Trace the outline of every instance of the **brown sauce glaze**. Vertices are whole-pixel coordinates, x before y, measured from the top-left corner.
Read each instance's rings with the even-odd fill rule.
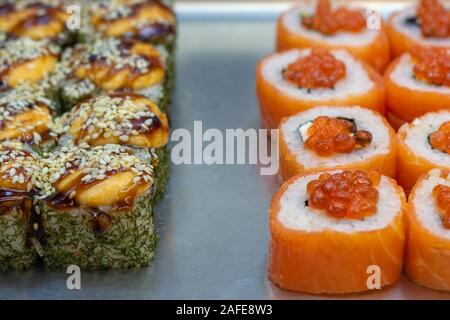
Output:
[[[36,142],[33,136],[33,132],[25,132],[27,133],[23,133],[21,137],[18,140],[26,144],[30,145],[34,145],[37,143]],[[54,139],[54,137],[50,135],[50,130],[48,130],[42,133],[38,133],[41,138],[39,142],[39,144],[41,144],[47,142],[48,142]],[[1,130],[1,126],[0,128]]]
[[[142,26],[131,31],[124,33],[121,37],[125,39],[133,39],[140,40],[145,42],[150,41],[156,41],[166,36],[175,34],[176,30],[173,24],[169,23],[163,23],[156,21],[154,22],[150,21]],[[145,7],[150,5],[154,5],[159,7],[168,12],[174,17],[174,13],[172,9],[168,6],[160,1],[156,0],[150,0],[145,2],[135,4],[131,6],[131,12],[130,17],[134,17]],[[101,23],[106,23],[109,21],[103,18],[100,19]]]
[[[161,127],[162,123],[159,118],[155,115],[152,117],[145,117],[137,119],[132,119],[131,122],[133,126],[133,130],[134,129],[141,133],[150,134],[155,130]],[[144,128],[143,125],[147,120],[151,120],[152,122],[151,126],[148,127],[148,129]]]
[[[3,3],[5,4],[0,4],[0,16],[5,16],[10,14],[15,11],[15,7],[14,6],[12,3]]]
[[[8,212],[12,210],[22,209],[22,207],[25,200],[30,199],[30,193],[24,190],[16,190],[10,189],[0,188],[0,215],[6,214]]]
[[[78,193],[91,187],[104,180],[95,180],[87,182],[82,181],[84,175],[81,175],[73,180],[65,192],[59,192],[47,201],[47,204],[54,209],[64,211],[74,209],[80,207],[74,198],[73,192]],[[111,210],[112,212],[119,211],[127,211],[132,210],[139,188],[146,183],[141,180],[141,182],[133,184],[127,189],[120,192],[119,199]],[[98,234],[104,233],[111,224],[111,218],[108,213],[104,212],[98,208],[84,208],[91,216],[90,224],[94,232]],[[111,176],[121,171],[116,170],[107,173],[106,176]],[[63,177],[69,174],[68,170],[67,172]]]
[[[13,34],[19,34],[23,31],[28,30],[36,26],[42,25],[46,25],[54,20],[58,20],[58,14],[63,10],[59,7],[52,7],[48,5],[41,3],[35,3],[28,6],[27,5],[27,9],[33,10],[33,14],[25,19],[21,21],[11,30],[9,32]],[[14,11],[14,6],[12,6],[12,10]],[[5,9],[6,11],[11,9]],[[44,14],[39,14],[42,12]]]
[[[139,77],[144,74],[139,68],[135,67],[125,66],[121,68],[115,68],[114,66],[110,66],[102,57],[96,57],[92,56],[88,59],[91,61],[91,68],[88,72],[92,73],[92,78],[96,78],[95,74],[98,74],[99,70],[105,67],[109,67],[108,71],[104,74],[100,80],[104,80],[112,77],[123,70],[127,69],[131,71],[127,75],[127,82],[132,83]],[[163,65],[161,61],[158,57],[150,56],[140,56],[149,63],[148,72],[159,69],[163,68]]]
[[[175,28],[173,25],[158,23],[154,23],[143,26],[137,32],[133,33],[125,33],[124,36],[126,38],[130,38],[135,37],[140,40],[145,42],[150,41],[156,41],[166,36],[175,34]]]
[[[98,234],[102,234],[107,231],[112,222],[111,218],[109,215],[102,211],[97,209],[92,209],[94,210],[88,210],[91,215],[92,219],[90,220],[90,224],[94,233]]]
[[[110,79],[124,70],[128,70],[127,77],[127,81],[130,85],[120,88],[124,90],[132,89],[131,85],[137,78],[145,74],[151,73],[153,71],[161,69],[164,70],[164,64],[159,56],[154,56],[138,54],[139,58],[143,60],[148,64],[143,71],[139,66],[130,66],[129,64],[125,64],[119,68],[114,65],[103,56],[92,54],[87,58],[88,64],[86,65],[81,64],[81,67],[88,67],[87,72],[90,79],[95,83],[104,81]],[[126,58],[130,55],[133,47],[136,43],[136,41],[131,39],[123,39],[118,47],[120,51],[120,57]],[[83,47],[74,52],[74,56],[83,55]],[[73,69],[70,76],[74,77],[77,66],[74,60],[74,65],[70,68]],[[102,74],[101,78],[98,78],[98,74]],[[105,68],[107,69],[105,73]]]

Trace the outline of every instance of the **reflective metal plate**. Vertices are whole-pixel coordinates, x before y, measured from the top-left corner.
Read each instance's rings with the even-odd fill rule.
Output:
[[[156,214],[160,240],[152,267],[136,271],[82,272],[81,290],[68,290],[66,286],[67,274],[63,271],[51,271],[39,268],[26,272],[0,274],[0,298],[9,299],[215,299],[306,299],[330,298],[353,299],[450,299],[450,294],[424,289],[414,284],[405,276],[393,287],[369,294],[331,297],[305,295],[284,291],[271,284],[266,277],[268,233],[268,205],[278,186],[277,178],[260,176],[258,167],[250,165],[172,165],[168,192],[158,207]],[[177,64],[177,85],[172,113],[172,127],[192,130],[194,120],[202,120],[204,128],[259,128],[259,115],[255,93],[255,68],[258,60],[273,50],[275,16],[288,5],[284,2],[273,4],[253,2],[249,4],[223,3],[197,4],[182,2],[177,6],[180,21]],[[384,14],[405,4],[391,1],[383,3]],[[379,9],[380,3],[371,1],[369,5]]]

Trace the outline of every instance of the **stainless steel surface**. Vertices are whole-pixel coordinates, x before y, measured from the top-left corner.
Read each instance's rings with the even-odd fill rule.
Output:
[[[81,291],[69,291],[66,286],[67,274],[63,271],[50,271],[42,269],[0,275],[0,298],[7,299],[25,298],[38,299],[170,299],[174,298],[187,299],[239,299],[316,299],[325,297],[299,294],[284,291],[271,284],[266,277],[268,229],[268,204],[277,187],[276,177],[261,177],[257,166],[194,165],[172,166],[169,187],[165,198],[158,207],[156,213],[160,238],[155,259],[151,267],[137,271],[82,272]],[[233,15],[223,16],[219,19],[202,19],[202,13],[192,11],[180,11],[180,20],[177,68],[178,73],[172,122],[173,128],[193,129],[193,120],[203,120],[203,128],[259,128],[259,115],[254,90],[254,78],[256,61],[273,50],[274,36],[274,14],[267,15],[263,20],[261,15],[251,15],[238,18]],[[400,282],[391,288],[369,294],[327,298],[358,299],[450,299],[450,294],[424,289],[414,284],[404,276]]]

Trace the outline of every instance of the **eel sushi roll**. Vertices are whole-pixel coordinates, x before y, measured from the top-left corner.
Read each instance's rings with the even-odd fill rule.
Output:
[[[6,33],[9,37],[27,37],[36,40],[48,40],[60,44],[65,44],[71,41],[71,34],[66,25],[66,21],[69,16],[66,7],[68,2],[63,0],[4,0],[0,5],[0,32]]]
[[[85,101],[77,105],[68,113],[57,120],[52,134],[57,137],[61,145],[76,145],[85,143],[91,146],[99,146],[109,144],[127,145],[134,148],[136,154],[149,162],[154,167],[155,181],[155,200],[160,199],[164,192],[168,177],[169,164],[167,144],[169,139],[169,126],[167,117],[156,104],[144,97],[136,94],[122,93],[118,93],[96,97]]]
[[[399,130],[397,134],[398,142],[398,175],[397,177],[399,184],[403,186],[406,192],[410,191],[418,179],[432,169],[437,168],[450,169],[450,111],[443,110],[438,112],[429,113],[413,121],[412,123],[403,125]]]
[[[53,125],[52,116],[56,109],[56,104],[48,98],[43,88],[26,82],[14,88],[10,88],[0,92],[0,141],[15,140],[21,141],[29,146],[39,153],[43,151],[48,150],[55,144],[55,139],[51,138],[50,131]]]
[[[450,258],[448,253],[450,250],[450,178],[448,170],[434,169],[422,177],[415,186],[409,198],[408,218],[409,222],[408,235],[405,263],[407,273],[412,280],[421,285],[432,289],[450,291],[450,271],[448,267],[450,264]]]
[[[161,1],[155,0],[100,0],[89,5],[88,14],[90,26],[93,29],[94,33],[104,37],[109,37],[128,38],[144,42],[165,44],[170,52],[174,46],[176,30],[176,22],[175,15],[171,7]]]
[[[404,216],[406,209],[406,200],[403,191],[393,180],[374,171],[335,171],[306,175],[298,175],[284,183],[271,202],[270,213],[269,278],[283,289],[315,294],[340,294],[367,291],[374,288],[369,276],[374,268],[379,271],[379,285],[383,287],[397,282],[402,271],[405,237]]]
[[[23,83],[28,82],[32,84],[40,84],[49,88],[49,79],[53,72],[55,72],[58,59],[60,55],[60,48],[54,44],[46,40],[34,40],[25,37],[3,41],[0,41],[0,81],[1,89],[9,88],[13,88]]]
[[[357,170],[364,170],[375,169],[387,176],[395,177],[396,173],[397,142],[394,131],[382,116],[371,110],[354,106],[352,107],[317,107],[286,118],[281,122],[279,134],[280,166],[281,177],[284,181],[297,174],[307,174],[334,169]]]
[[[256,78],[256,89],[259,102],[262,121],[263,126],[267,128],[278,128],[281,118],[293,115],[319,105],[341,106],[350,105],[357,105],[384,113],[384,87],[382,77],[370,66],[354,57],[345,50],[337,49],[328,51],[320,48],[313,49],[295,49],[270,55],[264,59],[258,64]]]
[[[450,79],[448,75],[450,74],[450,49],[429,48],[415,47],[411,53],[406,53],[392,62],[386,72],[385,77],[387,116],[392,125],[397,129],[405,122],[409,122],[422,115],[428,112],[436,111],[440,109],[450,109]]]
[[[39,161],[35,155],[24,149],[20,142],[9,141],[0,143],[0,271],[24,269],[29,268],[35,260],[36,255],[30,239],[38,229],[38,225],[33,208],[33,193],[35,190],[34,177],[35,173],[39,171]]]
[[[417,6],[408,8],[394,14],[389,18],[389,22],[387,28],[392,54],[396,57],[408,52],[418,45],[428,47],[450,48],[450,14],[446,7],[439,0],[422,0]]]
[[[318,0],[316,7],[307,4],[296,6],[279,17],[277,24],[277,50],[280,51],[295,48],[300,48],[317,47],[329,49],[346,49],[358,58],[371,65],[381,73],[389,63],[390,59],[390,53],[389,42],[385,28],[382,23],[378,29],[368,29],[364,11],[360,9],[354,9],[343,7],[333,8],[332,4],[327,0]]]
[[[135,41],[115,38],[98,39],[91,43],[80,44],[65,51],[57,68],[56,74],[51,81],[56,85],[61,85],[61,95],[66,111],[82,100],[104,93],[118,91],[126,91],[141,94],[157,103],[161,110],[166,111],[168,104],[169,91],[166,73],[167,50],[163,47]]]
[[[41,242],[44,261],[51,268],[66,268],[70,265],[76,265],[84,269],[135,268],[147,266],[153,256],[157,239],[153,219],[152,198],[153,170],[149,164],[134,155],[131,149],[118,145],[91,147],[86,144],[70,148],[64,147],[43,160],[41,174],[36,178],[42,190],[38,201],[39,211],[44,237]]]

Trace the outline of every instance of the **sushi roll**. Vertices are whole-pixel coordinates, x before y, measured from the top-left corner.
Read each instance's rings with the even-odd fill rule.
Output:
[[[111,144],[127,145],[134,148],[137,155],[148,161],[154,167],[156,192],[155,200],[161,198],[167,181],[169,168],[167,144],[169,139],[169,126],[167,117],[160,110],[156,104],[142,96],[136,94],[122,93],[116,93],[93,98],[80,103],[69,112],[57,120],[52,133],[59,141],[60,145],[76,145],[86,143],[92,146]]]
[[[450,176],[448,170],[433,169],[430,173],[425,175],[418,181],[409,197],[408,220],[409,220],[408,237],[405,262],[407,275],[419,285],[438,290],[450,291],[450,258],[448,253],[450,249]]]
[[[7,89],[0,92],[0,141],[14,140],[18,140],[31,146],[36,151],[47,150],[56,142],[50,135],[50,131],[53,123],[51,115],[56,113],[56,104],[46,96],[45,90],[41,87],[27,83],[23,83],[14,88]]]
[[[397,142],[394,131],[383,117],[376,112],[356,106],[350,107],[330,107],[324,106],[311,109],[283,119],[280,125],[279,138],[280,171],[283,182],[297,174],[306,174],[334,169],[359,170],[375,169],[387,176],[395,177],[396,173]]]
[[[103,93],[117,91],[127,91],[141,94],[157,103],[161,110],[166,111],[168,100],[168,85],[166,75],[166,66],[167,52],[163,47],[130,40],[123,40],[115,38],[97,39],[92,43],[80,44],[65,51],[59,64],[55,75],[52,79],[52,84],[61,85],[61,91],[62,99],[67,110],[80,101]]]
[[[396,57],[408,52],[416,46],[450,48],[450,16],[448,8],[443,5],[445,3],[438,0],[421,0],[417,6],[408,8],[394,14],[389,19],[387,29],[393,56]]]
[[[69,15],[66,9],[67,1],[61,0],[4,0],[0,5],[0,32],[6,33],[9,37],[27,37],[36,40],[48,40],[60,44],[66,44],[71,38],[70,32],[66,25],[66,21]]]
[[[25,150],[22,144],[18,142],[9,141],[0,143],[0,271],[24,269],[29,268],[35,260],[36,256],[33,246],[30,240],[38,229],[38,225],[33,208],[33,198],[35,190],[35,180],[34,175],[40,170],[38,158],[32,153]]]
[[[151,165],[135,156],[131,149],[118,145],[110,145],[91,147],[85,144],[75,147],[64,147],[42,160],[42,170],[36,181],[42,190],[37,201],[44,237],[41,243],[44,261],[51,268],[66,268],[70,265],[76,265],[83,269],[134,268],[147,266],[153,256],[157,237],[155,231],[153,219],[152,197],[153,173]]]
[[[11,40],[0,41],[0,84],[2,89],[10,87],[13,88],[25,82],[34,83],[38,83],[48,85],[49,76],[54,72],[60,53],[60,48],[46,40],[33,40],[29,38],[19,38]]]
[[[300,48],[317,47],[329,49],[346,49],[358,58],[373,66],[377,70],[382,72],[389,63],[390,55],[389,42],[385,28],[382,24],[380,28],[372,30],[368,28],[364,11],[360,9],[353,9],[341,6],[336,8],[333,7],[329,0],[318,0],[315,7],[307,4],[304,4],[296,6],[279,17],[277,24],[277,50],[280,51],[295,48]]]
[[[442,109],[450,109],[450,79],[448,76],[450,73],[450,50],[431,48],[416,47],[411,53],[406,53],[392,62],[386,72],[385,77],[387,116],[392,125],[397,129],[405,122],[409,122],[422,115],[428,112],[435,111]]]
[[[382,77],[370,66],[355,58],[347,51],[338,49],[329,51],[317,48],[315,49],[294,49],[268,56],[258,64],[256,78],[256,89],[259,102],[263,126],[267,128],[278,128],[280,122],[283,117],[290,116],[318,105],[342,106],[349,105],[357,105],[384,113],[384,87]]]
[[[405,194],[395,181],[374,171],[333,171],[306,175],[298,175],[284,183],[272,200],[270,208],[269,278],[283,289],[315,294],[338,294],[369,291],[368,278],[373,267],[378,267],[381,287],[396,283],[402,272],[405,237],[404,215],[406,208]]]
[[[175,38],[176,26],[175,15],[171,7],[158,0],[102,0],[89,5],[89,21],[95,34],[99,34],[105,37],[110,37],[129,38],[144,42],[157,43],[161,43],[168,46],[169,52],[173,47]]]
[[[437,168],[450,169],[450,111],[444,110],[427,114],[413,121],[412,123],[403,125],[399,130],[397,134],[398,144],[398,175],[397,177],[399,184],[403,186],[406,192],[410,191],[420,176],[425,174],[433,168]]]

